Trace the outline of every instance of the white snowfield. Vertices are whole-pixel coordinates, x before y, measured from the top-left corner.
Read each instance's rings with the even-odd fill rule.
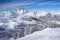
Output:
[[[60,40],[60,28],[47,28],[41,31],[38,31],[26,36],[18,39],[16,40]]]

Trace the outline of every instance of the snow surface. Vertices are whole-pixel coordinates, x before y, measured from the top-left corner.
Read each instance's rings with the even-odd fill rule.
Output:
[[[0,12],[0,23],[1,25],[0,26],[2,27],[2,26],[5,26],[6,29],[6,26],[7,26],[7,29],[14,29],[15,26],[20,25],[21,23],[23,23],[27,25],[27,24],[39,24],[39,25],[46,24],[47,26],[48,24],[52,24],[51,20],[53,20],[55,24],[56,23],[54,20],[57,20],[58,22],[57,23],[60,21],[60,19],[59,18],[60,18],[60,16],[59,17],[52,17],[52,18],[49,15],[50,15],[48,11],[41,11],[41,12],[31,12],[23,8],[22,9],[17,9],[12,11],[4,11],[4,12]],[[48,14],[48,15],[47,15]],[[48,16],[49,16],[49,17]],[[40,18],[41,17],[41,18]],[[52,18],[53,18],[53,19]],[[58,19],[58,20],[57,19]],[[2,24],[1,23],[2,23]],[[7,24],[7,25],[6,24]]]
[[[36,17],[45,16],[48,14],[48,11],[42,11],[40,13],[39,11],[36,15],[38,16]]]
[[[18,39],[16,40],[60,40],[60,28],[47,28],[41,31],[38,31],[26,36]]]

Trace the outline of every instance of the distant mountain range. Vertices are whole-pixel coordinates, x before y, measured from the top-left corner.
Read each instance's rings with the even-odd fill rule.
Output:
[[[0,28],[5,28],[7,30],[11,29],[14,30],[18,30],[16,31],[21,30],[24,34],[25,35],[35,32],[33,31],[39,31],[44,29],[45,28],[49,28],[47,27],[53,28],[60,27],[60,15],[59,17],[60,13],[59,15],[54,15],[47,11],[35,12],[31,12],[27,10],[24,8],[20,8],[12,11],[8,11],[0,12]]]

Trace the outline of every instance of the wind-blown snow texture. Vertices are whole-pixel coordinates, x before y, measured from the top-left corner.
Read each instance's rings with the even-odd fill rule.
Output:
[[[41,31],[38,31],[26,36],[18,39],[16,40],[60,40],[60,28],[47,28]],[[10,39],[13,40],[13,38]]]

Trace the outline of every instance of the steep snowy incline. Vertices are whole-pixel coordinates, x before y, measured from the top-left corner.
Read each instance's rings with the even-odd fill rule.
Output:
[[[41,31],[38,31],[26,36],[16,40],[60,40],[60,28],[47,28]]]

